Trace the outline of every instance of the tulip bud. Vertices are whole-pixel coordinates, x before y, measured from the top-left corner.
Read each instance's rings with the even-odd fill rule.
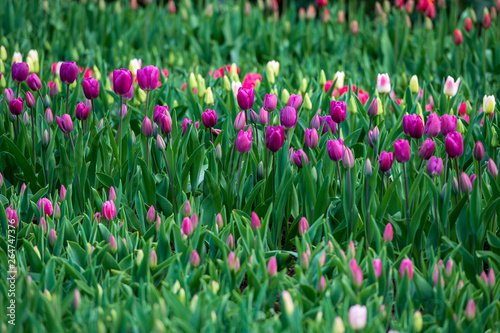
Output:
[[[162,151],[165,150],[166,146],[166,145],[163,139],[160,135],[157,135],[157,145],[158,149]]]
[[[142,262],[142,261],[144,258],[144,254],[142,249],[138,249],[137,251],[136,260],[137,266],[140,266]]]
[[[406,272],[410,281],[411,280],[413,276],[413,264],[411,260],[409,259],[403,259],[400,266],[400,275],[402,279],[405,275]]]
[[[155,209],[153,205],[151,205],[148,211],[146,218],[147,222],[152,223],[154,220],[155,222],[155,216],[156,214]]]
[[[377,116],[379,114],[378,109],[378,100],[376,99],[374,99],[370,104],[367,111],[368,116],[373,117]]]
[[[283,89],[282,94],[282,103],[285,104],[287,103],[290,97],[290,93],[286,90],[288,89]]]
[[[343,333],[345,332],[345,328],[341,317],[339,316],[337,316],[334,321],[333,328],[333,333]]]
[[[219,214],[221,213],[217,214],[216,219],[216,224],[219,229],[221,229],[223,226],[223,219],[221,214]]]
[[[357,304],[355,305],[350,307],[348,315],[348,319],[350,324],[353,329],[357,331],[361,330],[366,326],[367,318],[367,310],[366,306],[361,306]]]
[[[319,83],[321,87],[324,87],[326,83],[327,79],[326,81],[326,76],[324,70],[322,69],[320,73]]]
[[[456,45],[458,46],[462,44],[463,42],[463,37],[462,33],[460,29],[455,29],[453,36],[453,40],[455,44]]]
[[[246,125],[246,116],[244,111],[241,111],[237,116],[234,122],[234,129],[237,130],[242,130]]]
[[[188,236],[192,234],[194,229],[192,223],[191,219],[188,217],[184,217],[182,224],[182,231],[184,235]]]
[[[277,264],[276,259],[275,257],[271,257],[269,261],[267,266],[267,270],[268,274],[272,277],[276,275],[277,273]]]
[[[293,301],[289,292],[285,290],[282,293],[281,297],[284,305],[285,310],[288,315],[292,315],[294,312],[294,306]]]
[[[477,141],[474,148],[473,153],[474,159],[478,160],[479,161],[483,160],[485,156],[484,148],[481,142],[479,141]]]
[[[157,255],[155,251],[155,249],[152,249],[150,253],[149,260],[149,266],[152,268],[156,267],[157,263]]]
[[[215,147],[214,155],[215,153],[215,157],[218,161],[219,160],[222,158],[222,149],[220,143]]]
[[[309,229],[309,225],[307,219],[304,217],[302,217],[299,222],[298,229],[299,233],[301,236],[305,234]]]
[[[313,109],[312,108],[312,103],[311,101],[308,93],[305,93],[304,99],[304,103],[303,105],[304,109],[309,110]]]
[[[200,264],[200,258],[198,252],[195,250],[193,250],[190,257],[189,261],[190,265],[194,267],[198,267]]]
[[[422,330],[423,326],[423,320],[422,315],[420,311],[416,311],[413,316],[413,326],[416,332],[420,332]]]
[[[258,229],[260,229],[261,223],[259,218],[255,212],[252,212],[251,219],[251,226],[254,231]]]
[[[369,158],[367,158],[365,164],[364,169],[364,173],[367,177],[371,177],[372,173],[372,166],[371,162]]]
[[[494,161],[490,158],[488,161],[487,165],[487,169],[490,173],[494,179],[495,178],[498,176],[498,170],[497,166]]]
[[[190,202],[188,199],[185,203],[183,210],[184,217],[185,216],[190,216],[191,214],[191,207]]]
[[[110,235],[109,246],[111,253],[116,253],[117,249],[117,242],[114,236],[112,235]]]
[[[227,246],[231,249],[233,250],[235,248],[235,244],[233,235],[230,233],[226,241]]]
[[[476,314],[476,306],[474,300],[470,299],[467,304],[465,311],[465,316],[468,321],[472,321],[475,318]]]
[[[50,242],[51,246],[55,246],[54,245],[57,239],[57,235],[55,229],[51,229],[49,235],[49,244]]]
[[[347,147],[345,147],[343,157],[342,159],[344,167],[350,169],[354,167],[354,157],[352,151]]]

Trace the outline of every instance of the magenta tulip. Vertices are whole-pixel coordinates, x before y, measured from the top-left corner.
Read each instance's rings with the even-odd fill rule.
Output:
[[[333,135],[334,135],[336,131],[337,122],[336,124],[329,115],[324,117],[319,117],[320,121],[321,121],[322,131],[322,135],[328,132],[329,129],[331,133]]]
[[[292,107],[297,110],[298,110],[302,102],[302,96],[292,94],[289,98],[287,102],[287,106]]]
[[[435,143],[432,139],[428,138],[422,144],[419,148],[418,151],[418,155],[420,159],[427,160],[434,154],[435,148]]]
[[[299,168],[301,168],[303,167],[302,158],[304,159],[306,166],[308,163],[308,158],[304,151],[300,149],[293,154],[293,161],[295,165]]]
[[[295,127],[297,123],[297,110],[291,106],[287,106],[281,110],[280,117],[280,121],[282,126],[286,129],[296,128]]]
[[[382,172],[386,172],[390,170],[392,166],[393,162],[393,153],[388,153],[385,151],[384,151],[380,154],[379,159],[379,168]]]
[[[250,151],[252,143],[252,127],[250,126],[248,130],[249,131],[240,130],[236,142],[236,150],[241,153],[247,153]]]
[[[160,74],[159,70],[156,66],[149,65],[137,70],[137,78],[139,86],[142,90],[147,91],[155,90],[157,88]]]
[[[9,103],[9,110],[12,115],[19,116],[22,112],[24,103],[22,98],[20,96],[19,98],[11,100]]]
[[[76,81],[77,77],[78,77],[79,69],[76,63],[76,62],[67,61],[63,63],[62,62],[60,69],[60,78],[63,83],[67,84],[71,84]]]
[[[215,111],[213,110],[208,109],[203,112],[202,115],[202,121],[205,127],[207,128],[211,128],[215,126],[217,122],[217,115]]]
[[[113,71],[113,88],[115,93],[121,96],[124,96],[128,94],[131,89],[133,85],[133,76],[131,71],[127,69],[119,69]]]
[[[38,91],[42,86],[42,84],[37,74],[35,72],[27,77],[27,83],[30,89],[34,91]]]
[[[278,151],[283,146],[285,139],[285,132],[283,126],[270,126],[267,128],[266,139],[266,147],[271,151],[274,153]]]
[[[406,134],[412,138],[416,139],[420,139],[422,137],[424,129],[423,122],[421,116],[414,114],[410,115],[405,115],[403,118],[403,129],[405,133]]]
[[[271,112],[275,110],[276,109],[277,101],[277,96],[273,94],[266,94],[264,99],[263,106],[263,107],[266,111]]]
[[[83,80],[82,85],[85,97],[90,100],[92,100],[98,98],[100,90],[99,81],[95,79],[92,77],[88,77]]]
[[[59,127],[63,133],[68,133],[72,132],[73,128],[73,125],[71,117],[69,114],[64,114],[61,118],[57,116],[56,117],[56,121]]]
[[[327,143],[327,150],[329,157],[332,161],[338,162],[338,161],[342,160],[344,153],[344,147],[342,138],[337,140],[329,140]]]
[[[454,158],[458,157],[462,155],[464,150],[463,141],[462,135],[460,133],[456,132],[450,132],[447,136],[446,134],[445,143],[445,148],[447,153],[450,158]]]
[[[14,62],[12,66],[11,76],[13,81],[19,83],[24,82],[27,78],[29,74],[29,67],[27,63],[21,62]]]
[[[334,100],[332,102],[331,100],[330,111],[332,120],[336,123],[339,124],[345,121],[346,117],[346,103],[343,101],[338,102]]]
[[[38,202],[38,208],[42,216],[49,215],[47,216],[51,216],[53,213],[53,206],[50,200],[46,198],[41,198]]]
[[[304,146],[308,148],[316,148],[318,144],[319,137],[316,129],[314,128],[310,130],[311,129],[306,128],[305,133],[305,141]]]
[[[403,259],[400,266],[400,274],[401,278],[403,278],[405,274],[405,272],[407,272],[409,280],[411,280],[413,277],[413,264],[411,260],[409,259]]]
[[[78,120],[85,120],[88,118],[90,111],[90,106],[87,106],[83,103],[78,103],[76,107],[75,115]]]
[[[457,120],[456,116],[452,115],[444,114],[441,118],[441,130],[442,134],[446,137],[449,133],[454,132],[457,130]]]
[[[399,163],[404,163],[409,161],[411,156],[409,143],[407,140],[399,139],[394,143],[394,155],[396,159]]]
[[[254,89],[252,88],[245,89],[247,88],[240,87],[237,94],[237,100],[239,107],[243,110],[247,110],[252,108],[254,103]]]
[[[431,137],[437,137],[439,134],[441,130],[441,120],[439,116],[438,117],[434,111],[428,118],[425,127],[424,132],[426,136]]]
[[[113,200],[109,200],[105,202],[102,207],[102,215],[106,220],[110,221],[114,219],[117,213],[115,204]]]
[[[429,160],[428,162],[427,171],[429,175],[434,176],[440,176],[443,170],[443,162],[441,158],[437,158],[436,156],[432,156]]]

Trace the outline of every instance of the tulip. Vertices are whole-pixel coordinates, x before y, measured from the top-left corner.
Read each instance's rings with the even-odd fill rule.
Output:
[[[446,137],[449,133],[457,131],[457,116],[453,115],[444,114],[441,118],[441,127],[442,135]]]
[[[403,259],[400,266],[400,275],[402,279],[405,275],[405,272],[407,272],[409,280],[411,280],[413,276],[413,264],[411,260],[409,259]]]
[[[471,32],[472,28],[472,21],[470,17],[468,17],[465,19],[464,26],[464,30],[468,32],[469,33]]]
[[[272,277],[276,275],[277,273],[277,264],[276,259],[275,257],[271,257],[269,260],[267,267],[267,271],[270,276]]]
[[[153,118],[153,120],[155,123],[159,123],[160,121],[161,116],[169,114],[169,110],[168,106],[164,106],[158,105],[155,108]]]
[[[409,143],[407,140],[399,139],[394,143],[394,153],[396,160],[400,163],[404,163],[409,161],[410,159],[410,154],[411,156]]]
[[[133,84],[133,76],[131,71],[126,69],[119,69],[113,71],[113,89],[115,93],[123,97],[129,93]]]
[[[143,136],[150,137],[152,134],[152,125],[150,119],[147,117],[145,117],[142,123],[141,131]]]
[[[488,96],[486,94],[483,98],[483,111],[487,114],[491,114],[494,112],[496,101],[495,102],[495,97],[492,95]]]
[[[56,120],[59,127],[63,133],[68,133],[72,132],[73,128],[73,124],[70,115],[66,114],[64,114],[61,118],[57,116],[56,115]]]
[[[286,129],[290,129],[295,128],[295,127],[297,123],[297,111],[294,107],[288,106],[281,110],[280,117],[280,122],[282,126]]]
[[[13,81],[19,83],[24,82],[27,78],[29,74],[29,65],[23,62],[14,62],[12,66],[11,74],[12,78]]]
[[[53,206],[49,199],[45,198],[43,198],[38,201],[38,208],[42,216],[49,215],[47,216],[51,216],[53,213]]]
[[[112,235],[110,235],[109,246],[111,253],[113,253],[113,254],[117,252],[117,243],[116,238]]]
[[[350,148],[345,147],[342,160],[343,162],[343,166],[346,168],[350,169],[354,167],[354,157],[352,152]]]
[[[377,91],[382,94],[385,94],[390,92],[391,90],[391,84],[389,75],[387,73],[385,74],[380,74],[380,72],[377,76]]]
[[[470,299],[467,304],[465,311],[465,316],[468,321],[472,321],[475,318],[476,314],[476,306],[474,300]]]
[[[89,115],[90,110],[90,106],[87,106],[83,103],[78,103],[76,107],[76,112],[75,110],[76,117],[78,120],[82,120],[82,121],[87,119]]]
[[[79,71],[79,69],[76,63],[77,62],[66,61],[61,64],[60,71],[60,78],[62,82],[69,85],[76,81]]]
[[[327,151],[329,156],[332,161],[338,162],[343,159],[344,153],[344,148],[343,141],[344,140],[341,139],[337,140],[329,140],[327,144]]]
[[[434,112],[429,115],[429,116],[426,123],[424,131],[425,135],[429,137],[437,137],[439,134],[441,130],[441,119],[437,116],[435,112]]]
[[[263,126],[268,125],[269,123],[269,112],[268,112],[263,108],[261,108],[259,112],[259,123]]]
[[[155,206],[151,205],[147,213],[146,220],[147,221],[150,223],[153,223],[151,222],[155,221],[156,212],[154,207]]]
[[[373,261],[373,265],[376,275],[377,278],[379,278],[382,272],[382,263],[380,259],[374,259]]]
[[[27,83],[30,89],[34,91],[38,91],[42,86],[42,84],[37,74],[33,73],[27,77]]]
[[[429,160],[427,168],[427,172],[432,176],[438,176],[442,173],[443,169],[443,162],[441,158],[437,158],[436,156],[432,156]]]
[[[373,117],[374,117],[378,115],[378,103],[377,99],[373,99],[368,108],[367,112],[368,116]]]
[[[186,200],[183,210],[184,217],[185,215],[186,217],[191,215],[191,205],[189,200]]]
[[[336,131],[336,128],[337,124],[332,120],[331,116],[326,116],[324,117],[319,117],[319,118],[321,122],[322,131],[322,135],[326,133],[330,130],[331,134],[334,135]],[[339,127],[340,129],[340,124]]]
[[[345,328],[341,317],[337,316],[334,321],[333,328],[333,333],[343,333],[345,332]]]
[[[247,153],[250,151],[252,143],[252,127],[250,126],[248,131],[246,131],[240,130],[236,142],[236,150],[241,153]]]
[[[197,251],[195,250],[193,250],[190,256],[189,262],[191,266],[196,267],[198,267],[200,264],[200,257]]]
[[[418,155],[420,159],[427,160],[431,158],[431,157],[434,153],[435,149],[435,143],[432,139],[428,138],[422,144],[419,148],[418,151]]]
[[[234,122],[234,124],[233,126],[235,130],[241,130],[245,127],[246,123],[246,117],[245,112],[241,111],[237,116]]]
[[[202,115],[202,121],[204,125],[206,128],[210,128],[215,126],[217,122],[217,115],[215,111],[213,110],[208,109],[203,112]]]
[[[266,94],[264,100],[263,107],[265,111],[271,112],[275,110],[276,109],[277,101],[277,96],[273,94]]]
[[[274,153],[278,151],[283,146],[285,139],[285,132],[283,126],[270,126],[267,128],[266,137],[266,146],[270,151]]]
[[[160,117],[159,126],[160,124],[161,133],[164,135],[168,134],[172,132],[172,120],[170,115],[167,110],[167,114],[165,115],[161,115]]]
[[[302,102],[302,96],[292,94],[289,99],[288,98],[287,105],[288,107],[292,107],[296,110],[298,110]]]
[[[51,229],[49,233],[49,244],[50,242],[51,246],[55,246],[54,245],[57,239],[57,235],[55,229]]]
[[[373,130],[369,130],[368,135],[368,143],[370,147],[375,148],[376,145],[378,141],[379,134],[379,130],[377,126],[375,126]]]
[[[462,33],[460,29],[455,29],[453,36],[453,40],[455,44],[456,45],[458,46],[462,44],[463,42],[463,37]]]
[[[191,235],[193,233],[194,227],[193,227],[191,219],[188,217],[184,217],[183,221],[182,222],[182,233],[187,236]]]
[[[423,135],[424,127],[422,119],[420,115],[413,114],[411,115],[405,115],[403,118],[403,129],[405,133],[406,134],[412,138],[416,139],[420,139]]]
[[[157,88],[160,74],[159,69],[156,67],[151,65],[137,70],[137,78],[139,86],[142,90],[147,91],[155,90]]]
[[[472,191],[472,187],[473,185],[470,180],[470,179],[465,172],[462,172],[461,176],[460,177],[460,188],[463,193],[469,193]]]
[[[253,105],[254,101],[254,90],[253,88],[245,89],[247,88],[240,87],[238,90],[237,97],[237,101],[240,108],[240,109],[245,110],[251,109]]]
[[[293,159],[292,157],[294,164],[299,168],[303,168],[302,159],[304,159],[306,165],[308,164],[308,160],[307,156],[303,150],[302,149],[298,149],[293,155]]]
[[[483,160],[485,156],[485,153],[484,148],[481,142],[479,141],[477,141],[474,148],[473,153],[474,159],[478,160],[479,161]]]
[[[488,161],[487,165],[487,169],[493,177],[494,178],[496,178],[498,175],[498,169],[496,163],[490,158]]]
[[[10,104],[10,101],[14,99],[14,94],[12,89],[8,88],[6,88],[5,90],[4,88],[5,99],[8,104]]]
[[[20,97],[16,99],[12,99],[9,103],[9,110],[12,115],[19,116],[22,112],[24,103],[22,98]]]
[[[59,89],[57,84],[54,82],[51,81],[47,84],[49,84],[49,94],[51,98],[52,98],[59,93],[58,89]]]
[[[317,114],[315,114],[311,120],[310,126],[312,127],[310,128],[316,128],[314,129],[319,130],[321,126],[321,117]]]
[[[460,83],[460,79],[459,77],[456,81],[450,76],[448,76],[445,82],[444,88],[443,91],[444,94],[449,97],[454,97],[456,94],[458,90]]]
[[[393,239],[393,228],[391,223],[388,223],[385,228],[384,231],[383,238],[384,242],[391,242]]]
[[[446,136],[445,141],[445,148],[447,153],[450,158],[454,158],[458,157],[462,155],[464,150],[463,141],[462,135],[460,133],[456,132],[451,132]]]
[[[259,117],[256,112],[251,109],[249,111],[249,118],[250,122],[256,124],[258,122],[259,118]]]
[[[409,83],[410,91],[414,94],[415,94],[419,92],[419,86],[418,77],[415,75],[413,75],[410,80],[410,85]]]
[[[317,147],[319,138],[318,134],[315,128],[314,128],[311,130],[307,128],[306,127],[305,134],[305,141],[304,146],[308,148],[312,148],[313,149]]]
[[[54,210],[53,214],[53,218],[57,220],[61,217],[61,211],[58,203],[56,201]]]
[[[31,109],[32,108],[35,106],[36,102],[34,97],[30,91],[26,92],[26,101],[27,107]],[[27,115],[26,111],[25,114],[26,115]]]
[[[298,229],[299,233],[301,236],[305,234],[309,229],[309,225],[307,219],[304,217],[302,217],[299,221]]]
[[[82,82],[83,91],[86,98],[90,100],[94,100],[94,99],[98,98],[100,90],[99,81],[95,79],[92,77],[87,77],[89,78],[85,78]]]
[[[345,121],[346,117],[346,109],[347,107],[344,101],[336,102],[338,101],[333,100],[332,102],[331,100],[330,110],[332,119],[335,123],[339,124]]]
[[[223,219],[221,214],[219,212],[216,217],[216,224],[219,229],[223,227]]]
[[[235,246],[234,241],[234,239],[231,233],[230,233],[226,241],[227,246],[231,249],[233,250]]]
[[[361,330],[366,326],[367,320],[367,310],[365,306],[361,306],[357,304],[355,305],[350,307],[348,315],[348,319],[350,324],[354,330],[359,331],[357,330]]]
[[[114,219],[117,213],[115,204],[113,200],[109,200],[105,202],[102,207],[102,216],[108,221],[110,221]]]
[[[490,16],[487,12],[483,14],[482,27],[485,29],[489,29],[491,26],[491,20]]]
[[[261,223],[259,218],[255,212],[252,212],[251,219],[251,226],[254,231],[258,229],[260,229]]]

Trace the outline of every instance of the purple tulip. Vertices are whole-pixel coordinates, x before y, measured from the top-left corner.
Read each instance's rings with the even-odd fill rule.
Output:
[[[474,148],[473,153],[474,159],[478,160],[479,161],[483,160],[485,156],[485,153],[484,148],[481,142],[479,141],[477,141]]]
[[[4,88],[5,99],[7,103],[11,103],[9,102],[14,99],[14,94],[12,89],[8,88],[6,88],[5,90]]]
[[[412,138],[416,139],[420,139],[423,135],[424,127],[422,119],[420,115],[413,114],[411,115],[405,115],[403,118],[403,129],[405,133],[406,134]]]
[[[382,172],[386,172],[390,170],[392,166],[393,162],[393,153],[388,153],[385,151],[384,151],[380,154],[379,159],[379,168]]]
[[[343,166],[346,168],[350,169],[354,167],[354,157],[352,151],[347,147],[345,147],[345,148],[342,160],[343,162]]]
[[[45,111],[44,117],[46,121],[48,124],[52,124],[53,122],[53,114],[51,109],[49,108],[51,107],[47,107],[47,109]]]
[[[314,129],[319,130],[321,126],[321,117],[317,114],[315,114],[311,120],[310,127],[312,128],[316,128]],[[333,121],[332,122],[333,124]]]
[[[498,168],[495,162],[490,158],[488,161],[487,165],[487,169],[493,177],[494,178],[496,178],[498,175]]]
[[[167,114],[169,110],[168,106],[166,106],[156,105],[154,112],[153,119],[154,122],[157,123],[159,122],[162,115],[166,115]]]
[[[207,128],[211,128],[215,126],[217,122],[217,115],[215,111],[213,110],[208,109],[203,112],[202,115],[202,121],[205,127]]]
[[[471,193],[473,184],[470,179],[465,172],[462,172],[460,178],[460,187],[462,192],[465,193]]]
[[[336,127],[337,125],[332,119],[332,117],[328,116],[324,116],[326,117],[319,117],[320,121],[321,121],[322,131],[322,135],[328,132],[329,129],[331,133],[333,135],[334,135],[336,131]]]
[[[76,63],[76,62],[67,61],[63,63],[62,62],[60,69],[60,78],[62,82],[67,84],[71,84],[76,81],[77,77],[78,77],[79,69]]]
[[[316,148],[318,144],[319,137],[316,129],[314,128],[310,130],[311,129],[306,128],[305,133],[305,141],[304,146],[310,148]]]
[[[344,147],[342,138],[337,140],[329,140],[327,143],[327,150],[329,157],[332,161],[338,162],[338,161],[342,160],[344,153]]]
[[[150,65],[151,66],[146,66],[138,70],[137,71],[137,78],[139,86],[142,90],[147,91],[155,90],[157,87],[160,74],[159,70],[157,67]]]
[[[373,117],[377,116],[378,114],[378,100],[376,99],[374,99],[370,104],[367,111],[368,116]]]
[[[63,133],[68,133],[72,132],[73,128],[73,125],[71,117],[69,114],[64,114],[61,118],[57,116],[56,117],[56,121],[59,127]]]
[[[304,159],[306,166],[308,163],[308,159],[306,154],[302,149],[298,149],[293,155],[293,161],[295,165],[299,168],[302,168],[303,166],[302,162],[302,158]]]
[[[27,91],[26,94],[26,103],[27,107],[31,109],[32,108],[36,105],[36,103],[35,99],[33,95],[30,91]]]
[[[269,112],[267,111],[263,108],[261,108],[259,114],[259,123],[264,126],[269,124]]]
[[[285,139],[285,134],[284,127],[282,126],[270,126],[267,128],[266,139],[266,145],[268,149],[274,153],[278,151],[283,146]]]
[[[123,94],[123,99],[126,100],[130,100],[132,99],[134,95],[134,91],[135,87],[134,84],[131,84],[129,91],[124,95]]]
[[[252,143],[252,128],[250,125],[248,131],[240,130],[236,142],[236,150],[241,153],[247,153],[250,151]]]
[[[451,115],[445,114],[441,117],[441,130],[442,134],[446,137],[449,133],[454,132],[457,130],[457,119],[455,115]]]
[[[451,132],[446,135],[445,142],[445,147],[446,151],[450,158],[454,158],[458,157],[462,155],[464,150],[463,141],[463,139],[461,134],[457,132]]]
[[[280,117],[280,121],[282,126],[286,129],[296,128],[295,127],[297,123],[297,110],[291,106],[287,106],[281,110]]]
[[[334,100],[332,101],[331,102],[331,106],[330,110],[332,119],[335,123],[339,124],[345,121],[346,117],[346,105],[344,101],[342,101],[338,102]]]
[[[12,66],[11,76],[13,81],[19,83],[24,82],[27,78],[29,74],[29,67],[27,63],[21,62],[14,62]]]
[[[131,86],[133,86],[133,76],[131,71],[127,69],[119,69],[113,71],[113,88],[115,93],[121,96],[123,96],[128,95],[130,90],[131,90]]]
[[[432,156],[429,160],[428,162],[427,169],[428,174],[432,176],[440,176],[443,170],[443,162],[441,158],[437,158],[436,156]]]
[[[396,160],[400,163],[404,163],[409,161],[411,156],[409,143],[407,140],[399,139],[394,143],[394,153]]]
[[[152,125],[150,119],[147,117],[145,117],[142,123],[142,129],[141,127],[142,133],[142,135],[148,137],[152,136]]]
[[[276,109],[277,101],[277,96],[273,94],[266,94],[264,99],[263,106],[264,110],[271,112],[275,110]]]
[[[12,203],[5,211],[8,223],[14,227],[15,227],[16,229],[19,224],[18,216],[16,210],[12,209]]]
[[[19,98],[11,100],[9,103],[9,109],[12,115],[19,116],[22,112],[24,103],[22,98],[20,96]]]
[[[418,151],[418,155],[420,159],[427,160],[434,154],[435,148],[435,143],[432,139],[428,138],[422,144],[419,148]]]
[[[247,89],[242,87],[240,87],[237,94],[237,100],[239,107],[243,110],[247,110],[252,108],[254,103],[254,89],[252,88]]]
[[[91,77],[90,77],[83,79],[82,85],[85,97],[90,100],[92,100],[98,98],[100,90],[99,81]]]
[[[441,120],[439,116],[438,117],[434,111],[428,118],[426,123],[424,132],[426,136],[431,137],[437,137],[439,134],[441,130]]]
[[[235,130],[242,130],[246,125],[246,116],[244,111],[241,111],[237,116],[234,122],[233,126]]]
[[[161,131],[163,135],[168,134],[172,132],[172,120],[170,115],[167,110],[167,114],[160,117],[160,122],[159,126]]]
[[[34,91],[38,91],[42,86],[42,84],[37,74],[33,73],[34,74],[29,75],[27,79],[27,83],[30,89]]]
[[[78,103],[76,107],[75,115],[78,120],[85,120],[88,118],[90,110],[90,106],[87,106],[83,103]]]
[[[302,96],[292,94],[289,98],[287,104],[287,106],[292,107],[297,110],[298,110],[302,102]]]
[[[379,130],[377,126],[375,126],[373,130],[369,130],[368,135],[368,143],[370,147],[374,148],[376,144],[378,141],[379,134]]]

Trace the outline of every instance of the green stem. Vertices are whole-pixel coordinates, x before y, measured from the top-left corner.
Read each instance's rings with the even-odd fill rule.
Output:
[[[238,173],[237,180],[238,186],[237,184],[236,202],[238,207],[241,208],[239,203],[240,197],[239,198],[241,183],[241,167],[242,163],[243,153],[240,153],[240,156],[238,166]]]
[[[148,113],[148,112],[149,96],[150,92],[148,89],[146,98],[145,111],[145,117],[147,117]]]
[[[165,161],[167,169],[168,175],[169,175],[171,191],[173,204],[174,210],[174,220],[177,215],[177,208],[176,199],[175,195],[173,178],[171,172],[168,161],[166,155],[165,150],[163,150],[163,154]]]
[[[69,91],[70,87],[68,83],[67,85],[67,89],[66,102],[66,113],[69,114]]]
[[[34,115],[33,108],[31,108],[32,127],[32,155],[33,161],[32,159],[33,164],[33,168],[34,174],[36,171],[36,164],[35,145],[35,120]]]
[[[406,168],[405,163],[403,163],[403,169],[405,185],[406,209],[407,229],[407,242],[409,242],[410,238],[410,228],[409,209],[409,204],[408,187],[408,183],[407,179]]]

